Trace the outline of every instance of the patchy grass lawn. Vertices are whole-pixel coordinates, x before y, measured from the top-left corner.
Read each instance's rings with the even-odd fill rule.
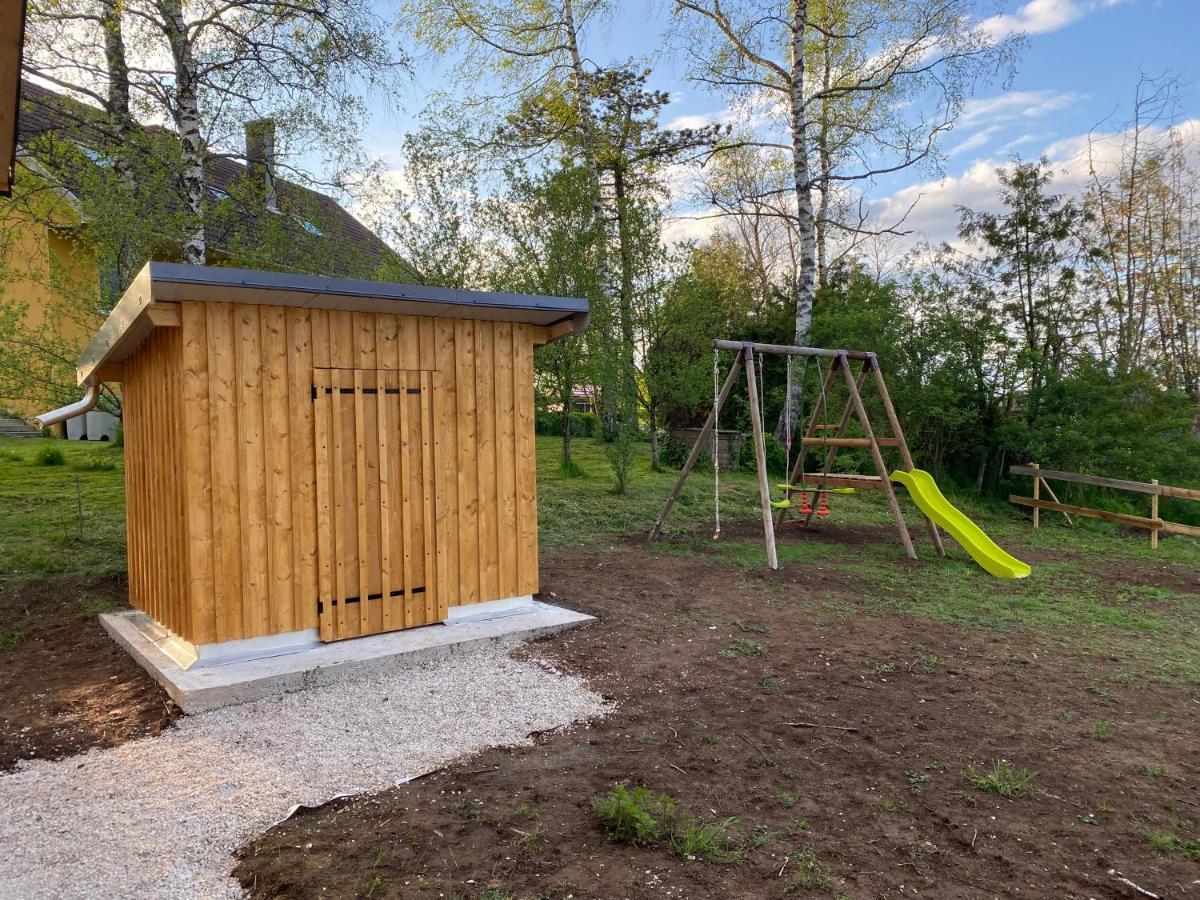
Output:
[[[103,577],[125,572],[123,451],[107,442],[71,442],[49,439],[5,439],[0,439],[0,555],[0,581],[75,575]],[[62,464],[54,464],[61,454]]]
[[[1107,868],[1174,896],[1197,856],[1194,724],[1200,674],[1200,542],[1171,536],[1153,553],[1145,534],[1046,514],[1037,533],[1017,509],[968,496],[950,497],[1004,547],[1033,566],[1031,578],[1009,582],[988,576],[951,540],[946,560],[935,557],[915,507],[901,496],[921,559],[905,560],[881,494],[829,495],[832,515],[809,530],[786,526],[778,542],[783,571],[765,571],[755,478],[745,472],[722,475],[722,540],[712,541],[712,471],[697,470],[673,511],[664,540],[648,547],[643,540],[676,476],[638,461],[628,494],[617,498],[600,443],[575,441],[582,478],[561,475],[556,438],[538,438],[542,589],[599,617],[596,625],[543,642],[536,651],[618,701],[618,713],[584,732],[539,736],[537,749],[499,749],[401,790],[335,804],[287,822],[247,850],[237,875],[256,896],[425,895],[603,897],[672,891],[673,896],[897,895],[918,885],[925,896],[996,897],[1020,883],[1024,895],[1108,896],[1115,889]],[[111,445],[0,439],[0,675],[1,763],[116,743],[166,725],[173,714],[148,680],[96,627],[90,616],[121,601],[125,563],[122,452]],[[638,817],[636,808],[603,803],[617,783],[654,792],[646,842],[612,843],[610,813]],[[22,687],[22,672],[42,671],[41,692]]]

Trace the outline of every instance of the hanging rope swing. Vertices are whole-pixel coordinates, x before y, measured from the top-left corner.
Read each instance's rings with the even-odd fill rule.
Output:
[[[719,539],[721,531],[720,512],[720,465],[719,461],[720,423],[719,417],[720,405],[719,350],[713,349],[713,427],[712,450],[711,454],[714,473],[714,525],[713,540]]]

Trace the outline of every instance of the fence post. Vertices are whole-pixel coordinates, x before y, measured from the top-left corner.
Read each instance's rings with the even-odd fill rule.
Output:
[[[1151,518],[1155,520],[1159,519],[1159,498],[1158,494],[1151,494]],[[1158,545],[1158,528],[1152,527],[1150,530],[1150,541],[1152,549],[1157,549]],[[1151,479],[1151,484],[1157,486],[1159,483],[1157,479]]]
[[[1030,468],[1034,469],[1035,473],[1033,477],[1033,489],[1032,494],[1035,504],[1032,509],[1032,525],[1034,529],[1039,528],[1040,518],[1040,510],[1036,503],[1040,498],[1040,488],[1041,478],[1038,472],[1040,468],[1039,464],[1035,463],[1031,463]]]

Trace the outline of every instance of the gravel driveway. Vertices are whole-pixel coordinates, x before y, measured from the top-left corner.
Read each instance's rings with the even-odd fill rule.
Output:
[[[220,898],[241,896],[240,888],[229,876],[232,851],[288,813],[293,804],[321,804],[336,795],[382,789],[489,746],[523,743],[530,733],[601,715],[605,704],[580,681],[531,662],[511,660],[502,650],[482,649],[417,668],[190,717],[162,735],[53,762],[31,761],[0,780],[0,898]]]

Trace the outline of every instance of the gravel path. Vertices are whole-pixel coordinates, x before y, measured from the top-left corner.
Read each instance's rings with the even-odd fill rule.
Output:
[[[240,888],[229,876],[232,851],[286,815],[294,804],[318,805],[338,794],[382,789],[489,746],[524,743],[528,734],[603,714],[605,704],[580,681],[530,662],[517,662],[499,650],[487,649],[404,671],[185,718],[162,735],[53,762],[30,761],[0,781],[0,898],[221,898],[241,896]]]

